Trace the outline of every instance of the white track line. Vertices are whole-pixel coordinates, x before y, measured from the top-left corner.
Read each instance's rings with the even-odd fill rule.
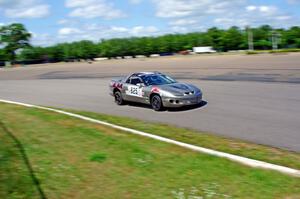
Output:
[[[0,102],[19,105],[27,107],[36,108],[55,112],[84,120],[95,123],[107,126],[134,134],[146,137],[173,144],[195,151],[220,157],[228,159],[249,166],[253,167],[273,170],[293,176],[300,177],[300,170],[294,169],[287,167],[273,164],[244,157],[236,155],[226,153],[218,151],[197,146],[177,141],[167,138],[151,134],[136,130],[120,126],[91,118],[77,114],[72,113],[60,110],[35,105],[12,101],[0,99]]]

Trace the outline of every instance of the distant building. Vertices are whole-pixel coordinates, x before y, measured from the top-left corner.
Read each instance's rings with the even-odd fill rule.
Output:
[[[214,47],[209,46],[205,46],[203,47],[193,47],[193,52],[196,53],[215,53],[216,51],[212,48]]]
[[[106,57],[97,57],[99,58],[94,58],[94,61],[99,61],[108,60],[108,58]]]

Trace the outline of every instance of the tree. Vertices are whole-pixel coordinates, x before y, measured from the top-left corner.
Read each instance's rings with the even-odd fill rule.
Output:
[[[253,32],[254,48],[257,49],[261,49],[265,50],[273,48],[272,47],[271,36],[272,38],[272,27],[268,25],[263,25],[257,28],[252,28]]]
[[[0,61],[4,61],[7,60],[7,56],[6,52],[2,49],[0,49]]]
[[[241,30],[237,27],[233,26],[224,33],[222,37],[222,40],[224,48],[225,51],[232,50],[236,50],[241,49],[241,47],[243,43],[245,36],[243,35]]]
[[[15,61],[16,55],[16,51],[19,49],[30,46],[29,41],[30,37],[31,39],[31,34],[27,31],[23,24],[15,23],[9,25],[0,27],[0,44],[4,46],[4,50],[7,54],[7,59],[11,61]]]
[[[208,31],[204,34],[203,39],[205,36],[206,40],[205,44],[208,44],[213,46],[213,48],[219,51],[224,51],[224,47],[223,44],[224,44],[223,40],[222,35],[224,35],[224,31],[219,29],[215,27],[208,29]]]
[[[285,47],[298,48],[300,47],[300,27],[299,27],[293,26],[295,27],[291,27],[289,30],[285,31],[281,31],[282,36],[283,44]]]
[[[19,60],[28,61],[36,61],[49,62],[64,61],[83,59],[90,59],[98,56],[102,56],[111,58],[121,56],[129,56],[144,55],[148,56],[151,54],[172,52],[172,53],[191,49],[196,46],[213,46],[214,49],[218,51],[238,50],[247,49],[248,47],[248,33],[247,29],[241,29],[234,26],[228,29],[211,28],[204,32],[198,32],[183,34],[170,34],[153,37],[141,37],[119,38],[114,38],[106,40],[102,40],[96,43],[86,40],[78,41],[70,43],[62,43],[47,47],[36,47],[24,48],[18,56]],[[300,27],[295,26],[288,29],[275,29],[268,25],[265,25],[250,29],[253,34],[253,42],[256,49],[272,49],[272,34],[276,33],[278,41],[279,47],[292,48],[300,48]],[[0,49],[0,61],[7,60],[7,54],[4,49]]]
[[[20,61],[27,60],[39,60],[43,59],[43,54],[44,56],[45,49],[41,47],[27,47],[29,48],[24,48],[21,52],[17,57],[17,60],[22,60]]]

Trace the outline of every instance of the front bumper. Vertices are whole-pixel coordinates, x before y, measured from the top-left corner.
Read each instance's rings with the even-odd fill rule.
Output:
[[[162,98],[163,102],[163,106],[166,107],[180,107],[185,106],[198,104],[202,102],[202,93],[200,94],[196,94],[192,96],[188,95],[190,96],[174,97],[164,97]]]

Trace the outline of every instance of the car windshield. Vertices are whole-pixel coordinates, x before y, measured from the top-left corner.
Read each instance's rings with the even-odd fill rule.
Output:
[[[176,83],[176,81],[170,77],[165,75],[159,74],[154,74],[150,75],[145,75],[141,77],[146,86],[151,85],[160,85]]]

